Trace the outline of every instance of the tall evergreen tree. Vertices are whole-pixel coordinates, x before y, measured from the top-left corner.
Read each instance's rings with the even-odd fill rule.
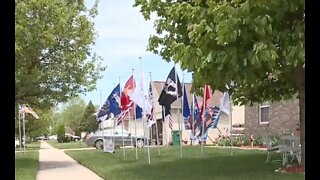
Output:
[[[86,107],[81,123],[81,130],[89,133],[94,131],[97,130],[98,126],[97,119],[96,121],[96,116],[93,114],[97,111],[91,101],[91,99]]]

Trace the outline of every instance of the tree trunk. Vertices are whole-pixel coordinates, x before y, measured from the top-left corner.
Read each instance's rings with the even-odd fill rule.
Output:
[[[299,98],[299,110],[300,128],[300,134],[301,152],[301,165],[305,166],[305,69],[301,67],[296,69],[295,70],[295,76],[296,84],[298,88]]]
[[[304,86],[300,88],[299,93],[299,106],[300,124],[300,134],[301,152],[301,165],[305,165],[305,88]]]

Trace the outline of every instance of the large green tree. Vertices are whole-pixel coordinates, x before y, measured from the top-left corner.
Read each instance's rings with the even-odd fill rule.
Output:
[[[101,58],[91,51],[91,47],[94,43],[96,34],[92,20],[97,15],[97,3],[90,9],[86,8],[83,0],[15,0],[15,103],[28,103],[32,108],[50,106],[57,102],[65,102],[71,97],[93,90],[97,79],[101,78],[100,74],[105,68],[101,63]]]
[[[81,123],[83,116],[84,110],[85,112],[86,105],[85,101],[79,97],[76,97],[71,99],[63,106],[59,116],[59,122],[56,124],[63,124],[66,126],[70,127],[71,129],[75,134],[76,135],[80,136],[81,134]]]
[[[135,0],[135,6],[139,6],[145,19],[149,20],[153,13],[155,18],[154,26],[157,34],[150,36],[148,50],[160,55],[167,61],[173,61],[180,64],[182,68],[188,70],[193,73],[193,89],[196,90],[208,83],[212,88],[231,93],[234,104],[245,104],[254,102],[277,101],[292,98],[299,98],[302,154],[302,164],[305,165],[305,4],[304,0],[267,0],[256,1],[250,0],[168,0],[164,1],[160,0]]]
[[[96,131],[98,128],[98,124],[96,119],[96,115],[93,114],[96,113],[96,110],[90,99],[90,101],[86,107],[81,124],[81,130],[89,133],[92,132]]]

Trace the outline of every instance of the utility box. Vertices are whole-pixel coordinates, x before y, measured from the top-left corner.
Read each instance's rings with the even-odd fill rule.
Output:
[[[180,145],[180,141],[181,143],[180,139],[180,135],[179,130],[173,130],[171,131],[172,135],[172,145]]]

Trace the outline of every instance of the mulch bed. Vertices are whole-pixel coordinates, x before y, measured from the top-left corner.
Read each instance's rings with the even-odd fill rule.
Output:
[[[280,168],[276,170],[276,172],[285,173],[305,173],[305,166],[297,165],[288,165],[285,167],[280,167]]]

